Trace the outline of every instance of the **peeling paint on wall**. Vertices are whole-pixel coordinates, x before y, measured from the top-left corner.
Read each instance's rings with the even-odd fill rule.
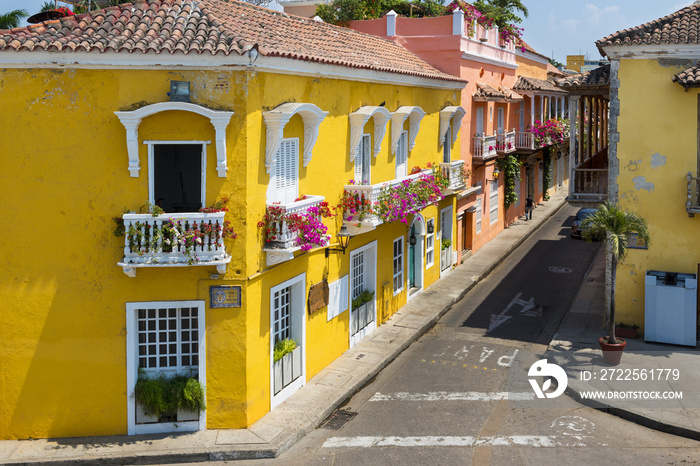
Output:
[[[665,68],[677,68],[686,69],[694,65],[695,61],[691,60],[681,59],[672,59],[665,58],[661,59],[658,59],[657,62],[659,65]]]
[[[645,177],[641,176],[640,176],[632,178],[634,183],[635,183],[635,189],[639,190],[644,189],[648,191],[648,192],[652,192],[655,188],[654,183],[650,182],[647,182]]]
[[[642,161],[640,158],[640,160],[632,161],[629,162],[627,166],[623,167],[627,170],[630,171],[637,171],[639,167],[639,163],[640,165]]]
[[[656,153],[651,155],[651,166],[654,170],[655,169],[661,166],[666,165],[666,161],[667,157],[658,153]]]

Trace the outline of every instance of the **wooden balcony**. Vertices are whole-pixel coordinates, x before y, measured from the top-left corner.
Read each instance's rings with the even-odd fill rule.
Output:
[[[297,233],[291,230],[285,220],[278,222],[274,222],[270,225],[271,229],[270,236],[274,236],[274,240],[266,242],[263,250],[266,254],[266,261],[268,266],[293,259],[294,252],[299,251],[300,247],[297,244]],[[326,199],[322,196],[308,196],[304,199],[285,204],[268,203],[267,208],[273,207],[280,208],[285,216],[296,214],[303,214],[307,212],[309,208],[317,206]]]
[[[476,162],[484,162],[498,155],[497,148],[497,135],[488,136],[474,136],[474,149],[473,160]]]
[[[440,168],[445,176],[449,179],[449,184],[444,193],[446,196],[462,190],[466,188],[466,180],[463,173],[464,160],[459,160],[457,161],[453,161],[449,163],[441,163]]]
[[[176,213],[154,216],[150,214],[123,214],[125,232],[124,259],[117,264],[122,267],[127,276],[136,277],[136,268],[151,267],[216,266],[219,273],[224,273],[231,258],[226,252],[222,235],[225,212],[209,213],[198,213]]]
[[[607,200],[608,194],[608,168],[598,169],[585,168],[587,169],[576,168],[574,171],[573,190],[569,197],[569,202],[576,203],[598,203]]]

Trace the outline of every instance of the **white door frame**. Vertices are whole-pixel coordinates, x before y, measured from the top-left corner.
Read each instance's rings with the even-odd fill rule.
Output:
[[[198,346],[198,381],[206,388],[206,336],[205,313],[205,302],[201,300],[191,301],[164,301],[142,302],[126,302],[126,350],[127,416],[127,435],[134,435],[160,433],[187,432],[202,430],[206,430],[206,409],[199,414],[199,421],[171,422],[164,422],[149,424],[136,424],[136,405],[133,395],[138,376],[138,369],[137,338],[138,334],[136,313],[138,309],[155,309],[195,307],[198,309],[198,333],[199,337]]]
[[[356,344],[374,331],[377,325],[377,244],[376,240],[368,244],[350,251],[349,261],[350,267],[348,275],[348,299],[349,319],[348,336],[349,334],[349,347],[351,348]],[[366,276],[365,281],[365,288],[375,292],[374,311],[374,317],[373,322],[369,324],[363,329],[354,335],[352,335],[353,322],[352,303],[352,262],[355,255],[362,252],[370,254],[365,254],[365,272]]]
[[[155,196],[154,161],[155,156],[154,145],[200,145],[202,149],[201,156],[201,164],[200,168],[201,186],[200,193],[201,207],[206,207],[206,177],[207,145],[211,144],[211,141],[184,140],[182,141],[165,141],[149,140],[142,143],[147,145],[148,167],[148,171],[149,203],[154,206],[156,202]]]
[[[270,409],[272,409],[284,401],[301,387],[305,385],[306,379],[306,282],[306,272],[270,288],[269,300],[270,324],[269,342],[270,358],[270,365],[269,369],[270,379]],[[294,338],[301,348],[301,376],[285,387],[276,395],[274,393],[274,320],[274,310],[273,305],[274,293],[280,289],[292,286],[292,300],[291,325],[293,330],[297,326],[301,327],[300,332],[292,335],[301,335],[301,337]]]
[[[419,294],[424,289],[425,253],[425,243],[426,225],[424,217],[420,214],[416,214],[410,226],[416,226],[416,244],[413,250],[417,252],[416,256],[413,261],[414,275],[414,279],[419,275],[420,280],[415,280],[420,282],[420,285],[414,293],[410,293],[410,282],[408,285],[407,302]],[[407,241],[407,251],[410,247],[410,245]],[[404,260],[408,265],[408,257]],[[410,242],[410,237],[407,238]]]
[[[453,233],[453,206],[450,206],[440,210],[440,217],[441,221],[440,228],[440,251],[441,255],[440,266],[440,276],[447,273],[451,270],[451,265],[453,265],[452,255],[453,247],[453,243],[450,247],[450,251],[449,256],[450,260],[450,267],[447,267],[443,272],[442,261],[442,241],[444,237],[442,233],[446,231],[449,232],[449,238],[452,243],[454,240],[452,233]],[[443,218],[443,213],[448,213],[444,217],[446,219],[445,223],[449,226],[446,229],[442,221]]]

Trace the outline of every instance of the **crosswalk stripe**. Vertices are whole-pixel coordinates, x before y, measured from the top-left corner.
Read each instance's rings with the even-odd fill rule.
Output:
[[[506,399],[509,400],[535,400],[535,394],[531,392],[516,393],[502,392],[452,392],[436,391],[438,392],[420,393],[416,393],[400,392],[388,394],[375,393],[369,400],[370,402],[391,401],[422,401],[426,402],[441,401],[498,401]]]
[[[443,436],[387,437],[369,436],[347,437],[335,437],[327,439],[323,444],[323,448],[363,448],[388,446],[395,447],[427,447],[431,446],[452,447],[491,447],[514,446],[541,447],[586,447],[584,440],[589,436],[565,436],[561,437],[551,436],[519,435],[521,436],[509,436],[477,438],[469,436]]]

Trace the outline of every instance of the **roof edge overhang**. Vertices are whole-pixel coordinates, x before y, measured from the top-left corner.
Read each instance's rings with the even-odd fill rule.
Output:
[[[259,56],[252,66],[248,55],[198,54],[167,53],[155,54],[121,53],[108,51],[102,53],[84,52],[0,51],[0,67],[29,69],[34,68],[63,69],[137,69],[142,70],[155,69],[200,70],[246,70],[303,76],[324,77],[335,79],[386,84],[455,90],[462,90],[469,82],[456,77],[445,79],[423,75],[406,74],[385,70],[377,70],[272,56]]]
[[[687,59],[697,61],[700,50],[700,44],[672,44],[646,45],[611,45],[603,46],[597,44],[599,50],[603,56],[607,56],[610,60],[617,59]]]

